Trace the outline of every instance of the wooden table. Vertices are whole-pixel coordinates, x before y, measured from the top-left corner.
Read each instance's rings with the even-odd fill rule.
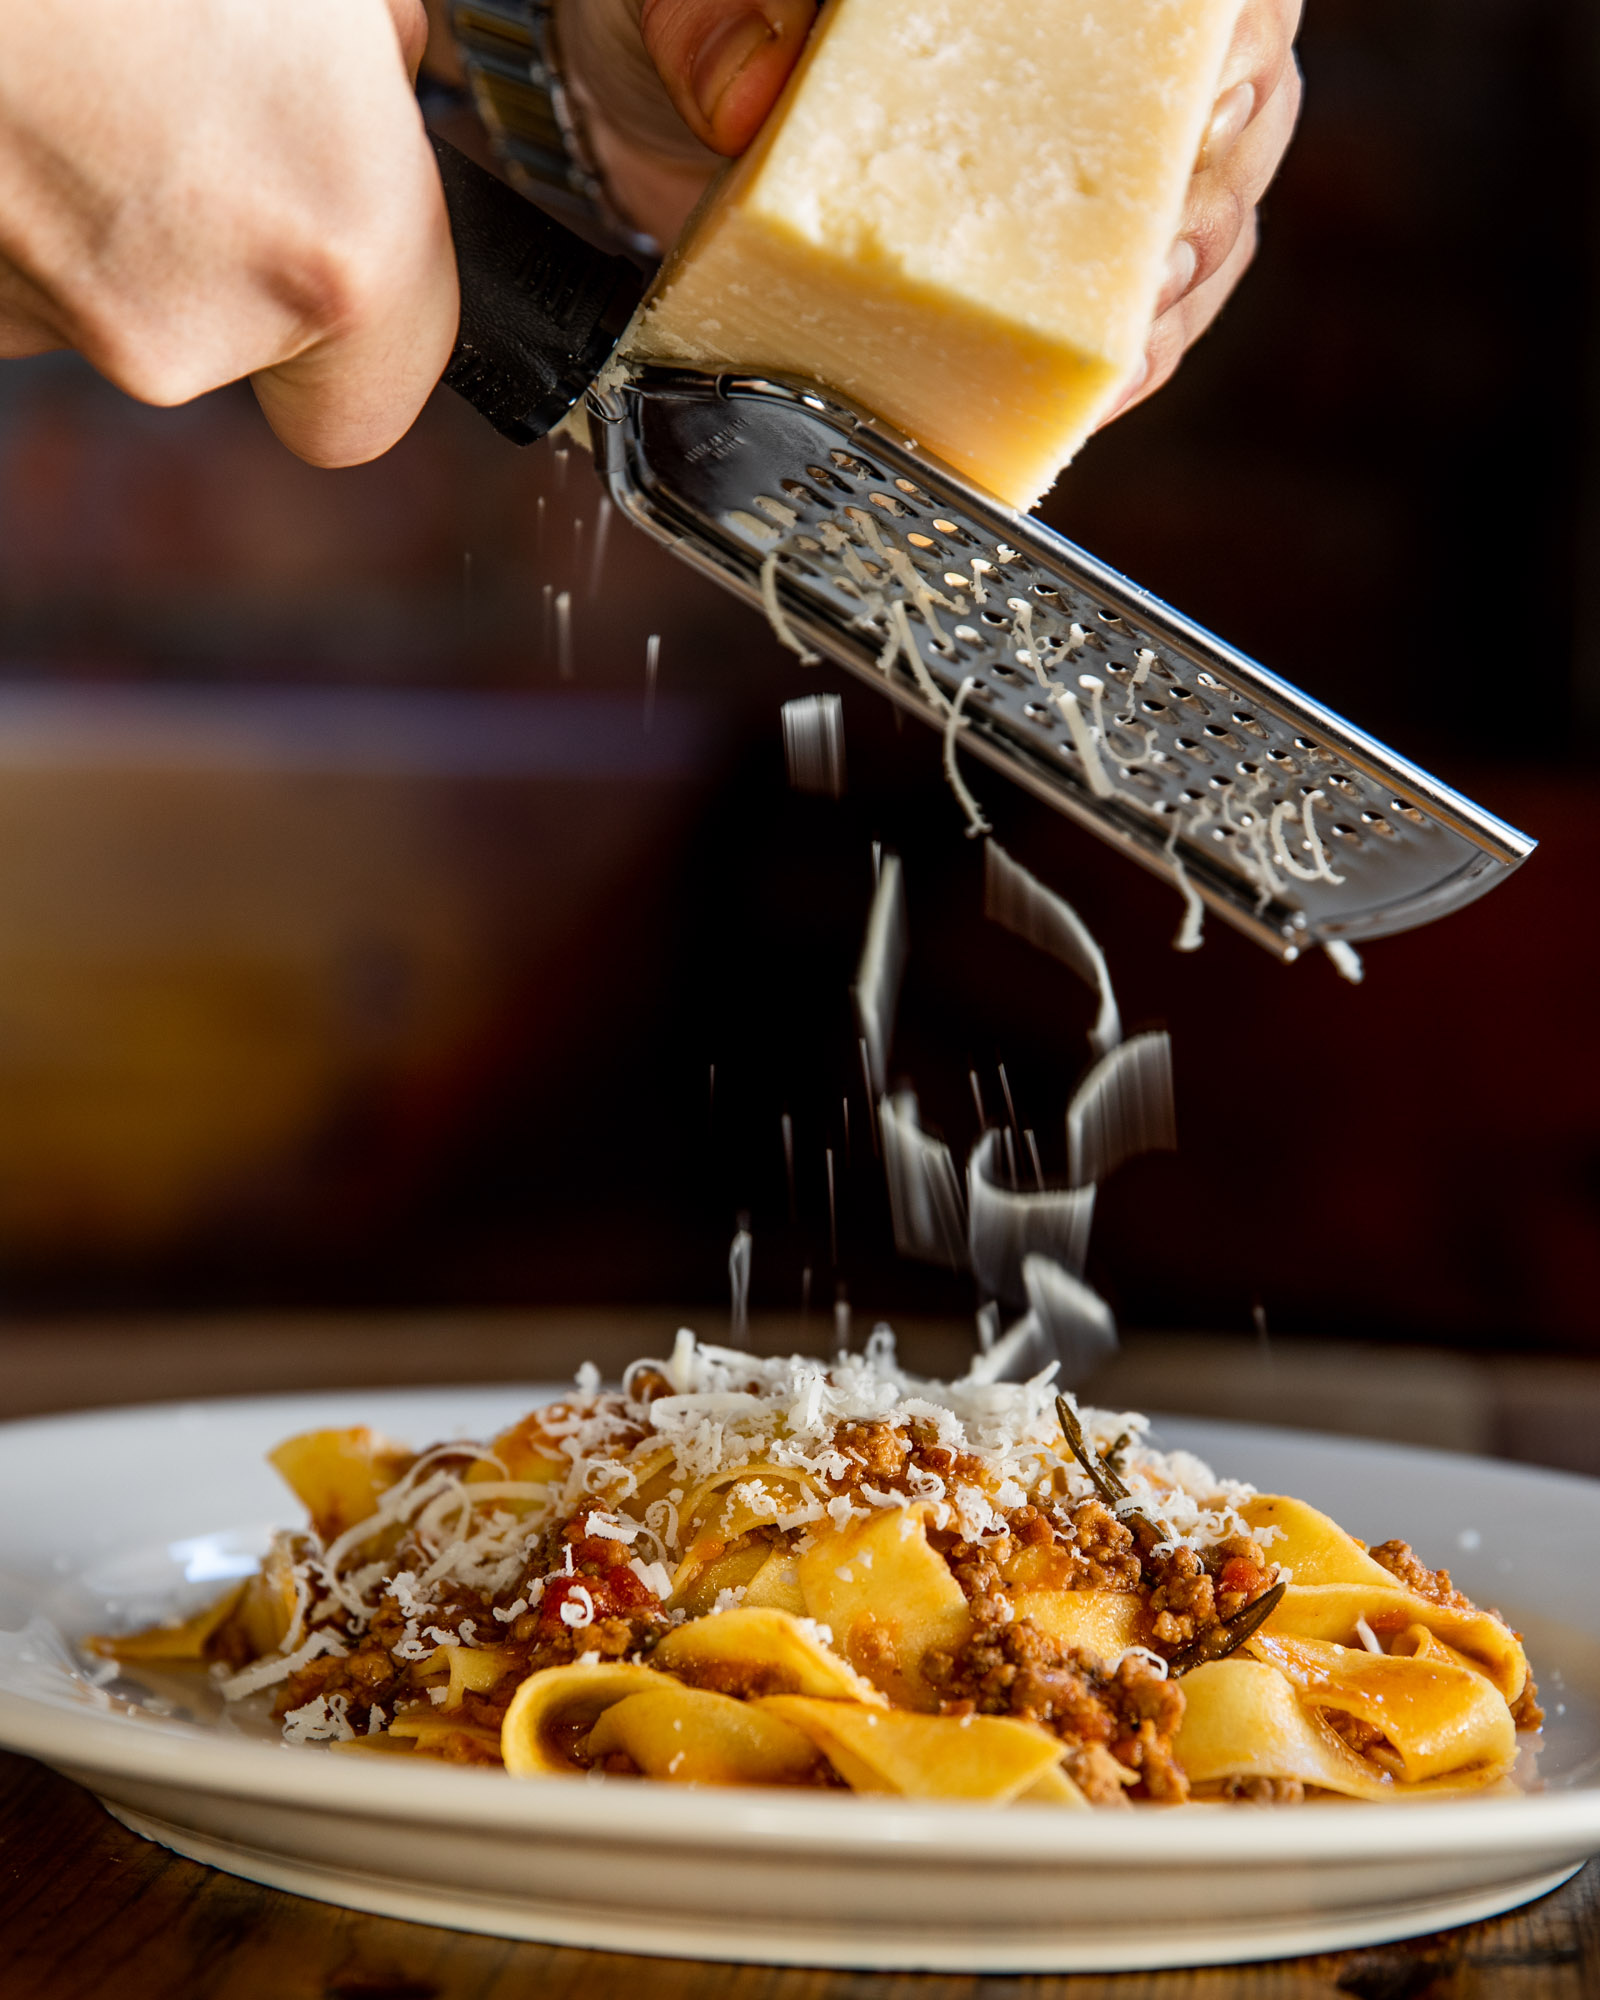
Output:
[[[986,1977],[798,1971],[653,1959],[518,1943],[357,1914],[253,1885],[182,1859],[124,1830],[86,1793],[29,1760],[0,1754],[0,1991],[7,2000],[529,2000],[624,2000],[949,2000],[1206,2000],[1593,2000],[1600,1992],[1600,1870],[1592,1865],[1555,1895],[1504,1919],[1398,1945],[1251,1967],[1120,1975]]]
[[[526,2000],[529,1995],[596,2000],[999,2000],[1340,2000],[1596,2000],[1600,1993],[1600,1868],[1594,1865],[1551,1897],[1505,1919],[1392,1946],[1253,1967],[1145,1974],[1009,1978],[787,1971],[583,1952],[467,1935],[344,1911],[246,1883],[178,1858],[122,1829],[83,1791],[27,1759],[0,1754],[0,2000]],[[178,1395],[437,1379],[441,1342],[461,1380],[560,1378],[587,1352],[608,1368],[651,1346],[674,1314],[538,1314],[190,1323],[11,1327],[0,1331],[0,1414]],[[1386,1356],[1384,1395],[1369,1408],[1329,1398],[1329,1383],[1367,1380],[1359,1349],[1280,1347],[1267,1371],[1240,1343],[1216,1343],[1200,1369],[1196,1345],[1132,1341],[1117,1366],[1119,1400],[1198,1404],[1194,1391],[1210,1381],[1235,1415],[1384,1434],[1461,1448],[1517,1450],[1519,1433],[1490,1429],[1499,1386],[1487,1368],[1443,1355]],[[1553,1457],[1582,1465],[1593,1446],[1600,1368],[1556,1363],[1539,1399],[1579,1411],[1585,1420]],[[927,1325],[913,1332],[921,1367],[947,1366],[967,1331]],[[793,1342],[795,1329],[757,1326],[753,1344],[772,1352]],[[1409,1366],[1418,1378],[1414,1400],[1394,1395]],[[1542,1423],[1527,1435],[1561,1439]]]

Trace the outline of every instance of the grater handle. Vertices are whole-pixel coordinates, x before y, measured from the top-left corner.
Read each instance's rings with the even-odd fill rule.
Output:
[[[442,381],[467,399],[505,438],[525,446],[546,435],[578,402],[614,351],[645,289],[647,276],[628,260],[605,253],[565,228],[447,142],[433,135],[455,249],[460,284],[461,314],[456,344]]]

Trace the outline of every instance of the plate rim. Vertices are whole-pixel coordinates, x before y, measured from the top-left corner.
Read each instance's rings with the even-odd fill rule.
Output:
[[[547,1832],[646,1847],[667,1839],[842,1855],[925,1850],[975,1863],[1056,1867],[1196,1866],[1193,1831],[1197,1823],[1229,1830],[1218,1866],[1482,1852],[1600,1850],[1600,1780],[1514,1798],[1447,1797],[1389,1802],[1317,1802],[1269,1812],[1196,1804],[1139,1815],[1014,1813],[954,1801],[811,1797],[776,1788],[618,1788],[560,1778],[509,1781],[500,1773],[435,1766],[414,1769],[323,1753],[319,1764],[302,1747],[230,1736],[206,1727],[82,1707],[0,1688],[0,1745],[41,1759],[89,1783],[93,1774],[169,1783],[212,1794],[370,1817],[419,1814],[463,1828],[491,1827],[532,1836]],[[183,1420],[355,1398],[424,1407],[429,1398],[538,1398],[566,1388],[549,1380],[529,1383],[372,1385],[203,1397],[43,1414],[0,1423],[0,1455],[12,1438],[66,1428]],[[1150,1420],[1326,1449],[1430,1459],[1597,1496],[1600,1482],[1578,1474],[1447,1450],[1289,1427],[1152,1412]]]

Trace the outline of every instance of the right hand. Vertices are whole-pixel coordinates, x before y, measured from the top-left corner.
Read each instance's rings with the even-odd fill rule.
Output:
[[[626,217],[668,249],[721,160],[745,150],[771,109],[798,57],[817,13],[817,0],[558,0],[556,26],[563,67],[610,194]]]
[[[73,347],[122,390],[145,402],[171,406],[248,375],[273,428],[302,457],[322,466],[358,463],[382,453],[408,429],[446,365],[459,317],[455,265],[440,183],[410,83],[427,34],[422,0],[166,0],[138,9],[121,0],[14,0],[5,8],[0,86],[0,358]]]

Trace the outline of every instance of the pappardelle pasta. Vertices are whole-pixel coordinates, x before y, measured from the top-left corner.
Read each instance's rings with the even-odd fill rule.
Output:
[[[768,1360],[679,1338],[670,1360],[637,1362],[614,1393],[583,1370],[576,1394],[540,1408],[488,1443],[447,1442],[415,1455],[361,1427],[292,1437],[271,1458],[309,1513],[308,1529],[279,1535],[258,1571],[187,1622],[89,1642],[119,1660],[206,1665],[230,1701],[269,1693],[290,1741],[496,1767],[520,1777],[569,1775],[723,1785],[782,1785],[1083,1808],[1198,1799],[1286,1801],[1324,1794],[1374,1801],[1507,1783],[1521,1730],[1541,1721],[1519,1637],[1394,1541],[1369,1549],[1307,1503],[1218,1478],[1194,1456],[1151,1448],[1144,1419],[1059,1402],[1049,1384],[927,1383],[903,1373],[885,1329],[857,1356]]]

